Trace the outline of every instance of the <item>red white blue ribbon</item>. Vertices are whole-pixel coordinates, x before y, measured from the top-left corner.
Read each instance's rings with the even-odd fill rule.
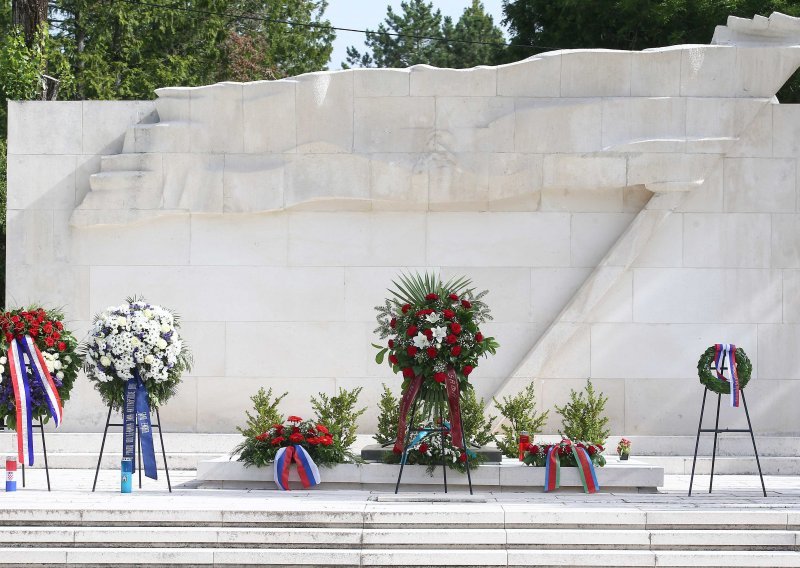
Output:
[[[302,486],[307,489],[320,483],[321,479],[318,468],[313,460],[305,449],[299,445],[280,448],[276,454],[274,464],[274,480],[279,489],[286,491],[290,491],[289,482],[289,475],[292,463],[297,464],[297,470]]]
[[[30,467],[34,464],[33,439],[32,425],[33,413],[30,384],[28,377],[28,365],[34,381],[38,381],[45,395],[45,400],[56,427],[60,426],[63,416],[63,409],[57,389],[40,351],[29,335],[21,338],[14,338],[9,346],[8,357],[11,379],[15,397],[17,442],[18,460],[23,463],[27,462]]]
[[[719,379],[730,383],[730,395],[731,407],[738,407],[740,403],[740,390],[738,372],[735,357],[736,345],[732,344],[715,344],[715,354],[714,363],[716,375]],[[730,380],[725,375],[725,363],[727,357],[728,363],[728,369],[730,373]]]

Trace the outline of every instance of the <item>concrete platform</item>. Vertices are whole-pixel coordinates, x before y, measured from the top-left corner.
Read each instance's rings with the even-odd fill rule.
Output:
[[[201,461],[198,466],[197,479],[200,488],[229,489],[277,489],[274,482],[272,468],[247,468],[242,463],[225,456],[212,460]],[[479,491],[521,492],[542,491],[544,486],[544,468],[530,467],[513,460],[506,460],[500,464],[483,464],[471,472],[473,489]],[[345,464],[329,468],[319,468],[322,478],[321,489],[394,491],[400,465],[371,463],[361,465]],[[655,492],[664,482],[664,468],[632,460],[621,462],[614,457],[610,457],[607,465],[596,470],[601,491],[626,493]],[[441,468],[437,468],[433,475],[428,474],[426,466],[412,465],[404,467],[401,491],[441,491],[443,478]],[[577,468],[564,467],[561,472],[561,491],[583,491]],[[459,490],[467,490],[467,476],[448,469],[447,475],[448,487]],[[292,487],[301,488],[299,481],[292,481]],[[295,473],[291,480],[298,480]]]

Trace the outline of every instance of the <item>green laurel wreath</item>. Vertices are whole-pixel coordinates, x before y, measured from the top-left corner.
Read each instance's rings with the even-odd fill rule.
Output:
[[[721,394],[730,394],[730,383],[719,379],[712,368],[715,356],[715,346],[710,346],[701,356],[697,365],[700,382],[706,387],[713,392]],[[745,352],[742,348],[737,348],[735,352],[735,359],[737,367],[740,390],[744,389],[751,377],[752,369],[752,364]]]

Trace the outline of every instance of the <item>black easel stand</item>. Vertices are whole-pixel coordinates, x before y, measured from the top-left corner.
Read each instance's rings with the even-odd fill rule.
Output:
[[[50,479],[46,445],[45,434],[42,421],[43,420],[39,419],[39,424],[33,424],[32,426],[35,430],[35,428],[39,428],[41,432],[43,457],[44,459],[48,491],[51,491]],[[21,465],[22,479],[22,486],[24,489],[26,485],[25,474],[25,466],[24,461]]]
[[[92,491],[95,491],[105,444],[107,433],[109,427],[124,427],[124,423],[110,423],[110,419],[113,407],[109,406],[109,410],[106,421],[99,455],[96,470]],[[160,423],[160,417],[158,408],[155,408],[157,423],[151,423],[151,428],[156,428],[158,429],[165,469],[167,483],[169,492],[171,493],[171,484],[169,474],[168,464],[163,439],[163,435]],[[138,441],[137,445],[138,467],[138,476],[139,488],[142,489],[142,462],[141,435],[137,419],[137,425],[135,435]]]
[[[713,429],[709,428],[702,428],[704,410],[706,399],[709,390],[707,387],[704,392],[694,454],[692,470],[688,495],[692,496],[692,488],[699,445],[699,441],[701,432],[713,432],[714,436],[709,492],[712,492],[717,443],[718,434],[723,433],[740,433],[749,432],[752,442],[756,461],[758,469],[764,497],[767,496],[754,435],[745,396],[744,389],[740,393],[748,424],[748,428],[744,429],[719,429],[719,417],[721,401],[721,394],[717,392],[718,396],[715,426]]]
[[[442,448],[444,448],[446,440],[445,435],[448,430],[444,425],[443,417],[439,416],[439,422],[440,426],[436,428],[431,428],[409,427],[401,456],[401,465],[394,494],[398,494],[403,471],[411,441],[412,433],[427,432],[432,433],[436,432],[440,433],[442,441]],[[444,492],[448,493],[447,476],[447,465],[444,452],[442,452],[442,465],[444,488]],[[465,463],[470,495],[473,494],[469,461],[468,454]],[[462,439],[465,453],[468,448],[462,422]],[[414,417],[416,413],[418,399],[416,399],[411,410],[410,417]]]

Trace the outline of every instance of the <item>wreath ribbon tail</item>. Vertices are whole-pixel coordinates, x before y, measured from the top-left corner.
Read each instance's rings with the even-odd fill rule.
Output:
[[[27,335],[23,338],[22,347],[27,355],[34,378],[39,382],[45,395],[45,400],[56,428],[60,427],[63,417],[63,408],[59,394],[51,373],[48,368],[41,352],[29,335]]]
[[[404,443],[407,425],[408,415],[411,409],[413,403],[421,387],[423,378],[419,375],[415,375],[411,380],[406,390],[403,394],[401,401],[398,423],[398,428],[397,437],[393,449],[394,453],[402,453],[404,449]]]
[[[8,349],[8,358],[10,373],[15,400],[16,420],[17,446],[18,461],[23,464],[27,462],[30,467],[34,464],[31,399],[30,386],[27,377],[27,369],[23,352],[17,339],[13,338]]]
[[[577,447],[573,444],[572,450],[576,463],[578,471],[583,487],[585,493],[591,494],[596,493],[599,489],[594,466],[586,449]]]
[[[544,492],[554,491],[560,487],[560,458],[555,445],[548,450],[545,465],[545,475]]]
[[[737,365],[736,362],[736,345],[730,343],[728,353],[730,376],[731,374],[731,398],[730,396],[731,407],[739,407],[740,401],[740,388]]]

